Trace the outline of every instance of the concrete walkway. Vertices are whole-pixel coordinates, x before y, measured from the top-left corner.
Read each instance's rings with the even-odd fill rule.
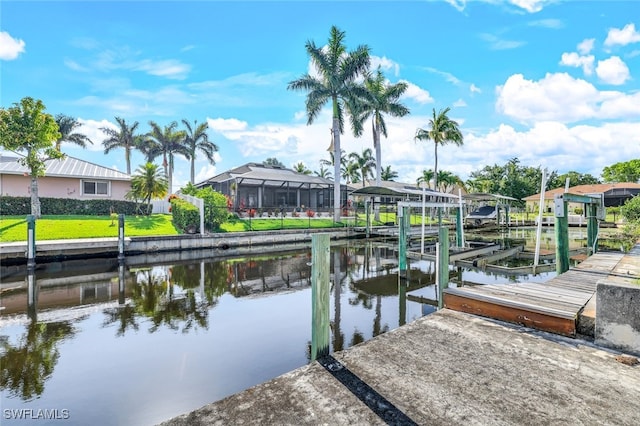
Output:
[[[640,425],[640,365],[631,365],[636,359],[598,348],[587,342],[535,331],[445,309],[333,355],[346,368],[366,383],[415,424],[426,425],[597,425]],[[309,365],[247,390],[168,421],[163,425],[274,425],[370,425],[386,423],[317,361]],[[388,424],[408,424],[399,421]]]

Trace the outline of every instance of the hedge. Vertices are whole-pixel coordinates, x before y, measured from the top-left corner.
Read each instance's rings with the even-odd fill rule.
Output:
[[[41,207],[41,213],[44,215],[84,215],[107,216],[112,212],[120,214],[133,215],[141,214],[138,211],[136,202],[100,199],[83,200],[40,197]],[[31,214],[30,197],[20,197],[0,196],[0,214],[5,215],[27,215]],[[147,208],[151,209],[150,204]]]
[[[198,232],[199,230],[200,216],[199,209],[192,204],[179,198],[170,198],[172,218],[174,226],[184,232]]]

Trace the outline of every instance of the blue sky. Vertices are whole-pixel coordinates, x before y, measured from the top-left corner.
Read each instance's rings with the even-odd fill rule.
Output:
[[[319,170],[319,159],[328,159],[331,122],[328,107],[310,127],[306,123],[303,93],[287,91],[287,83],[310,71],[304,43],[326,44],[332,24],[345,32],[349,51],[364,43],[370,47],[373,67],[380,65],[389,82],[405,81],[410,86],[402,100],[412,113],[404,118],[387,118],[388,138],[382,142],[382,164],[398,172],[402,181],[414,182],[423,169],[434,168],[433,144],[414,142],[415,129],[426,126],[433,109],[451,107],[450,117],[458,121],[465,137],[463,147],[447,146],[438,150],[439,169],[454,172],[466,181],[470,172],[517,157],[524,166],[543,167],[562,173],[573,170],[600,176],[603,166],[640,157],[640,3],[633,1],[496,0],[388,1],[234,1],[136,1],[2,1],[0,8],[0,105],[5,108],[27,96],[43,100],[50,114],[62,113],[76,117],[95,144],[85,151],[72,145],[62,145],[66,154],[125,171],[123,150],[103,155],[99,127],[113,126],[115,116],[140,122],[140,129],[147,132],[149,119],[163,125],[175,120],[208,120],[210,139],[220,146],[216,165],[197,162],[197,182],[243,163],[275,157],[289,167],[302,160],[311,170]],[[341,143],[346,153],[373,146],[370,131],[357,139],[347,132]],[[190,179],[187,160],[177,159],[173,187],[179,187]],[[135,153],[132,162],[132,170],[143,162],[142,155]]]

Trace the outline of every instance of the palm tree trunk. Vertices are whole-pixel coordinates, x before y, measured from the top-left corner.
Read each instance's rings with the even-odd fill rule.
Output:
[[[434,172],[434,190],[438,192],[438,164],[437,149],[438,143],[434,141],[434,155],[435,159]]]
[[[130,155],[130,147],[126,146],[128,147],[125,147],[125,157],[127,170],[127,174],[130,175],[131,175]]]
[[[193,155],[191,158],[190,181],[192,185],[193,183],[194,185],[195,171],[195,159]]]
[[[380,131],[379,126],[374,125],[374,141],[376,153],[376,186],[381,186],[381,152],[380,135]],[[375,198],[374,212],[375,210],[374,220],[379,222],[380,218],[379,205],[380,197]]]
[[[169,157],[168,176],[168,190],[169,194],[173,194],[172,188],[172,184],[173,164],[173,154],[169,152]]]
[[[336,114],[336,109],[337,105],[334,101],[334,113],[332,129],[334,137],[334,221],[336,222],[340,221],[341,200],[340,187],[341,175],[340,170],[341,164],[340,134],[339,127],[339,119]]]
[[[437,149],[438,143],[434,141],[434,154],[435,158],[434,173],[434,190],[439,193],[438,186],[438,168]],[[437,209],[438,226],[442,226],[442,210],[439,206]]]

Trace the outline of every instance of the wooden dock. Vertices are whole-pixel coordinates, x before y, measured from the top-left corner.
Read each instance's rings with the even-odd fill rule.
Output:
[[[551,332],[575,338],[578,327],[579,316],[589,301],[594,297],[597,282],[614,273],[616,267],[623,257],[622,253],[597,253],[570,270],[544,283],[523,283],[451,288],[445,289],[443,293],[443,303],[446,308],[523,325],[532,328]]]

